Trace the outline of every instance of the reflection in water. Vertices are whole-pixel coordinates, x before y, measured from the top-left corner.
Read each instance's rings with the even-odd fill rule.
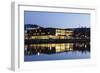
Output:
[[[74,43],[74,50],[77,50],[82,52],[86,51],[90,52],[90,43],[85,43],[87,42],[83,43]]]
[[[90,43],[85,43],[87,42],[83,43],[56,43],[42,44],[37,44],[25,45],[25,50],[24,54],[25,52],[24,60],[25,62],[32,61],[37,61],[52,60],[57,60],[72,59],[86,59],[90,58]]]
[[[48,44],[37,44],[25,45],[25,55],[34,55],[47,54],[51,54],[64,52],[75,51],[82,51],[80,52],[88,51],[89,53],[90,49],[90,43],[50,43]]]
[[[50,54],[46,54],[34,55],[26,55],[24,56],[24,60],[25,62],[32,61],[38,61],[51,60],[61,60],[68,59],[66,60],[71,59],[89,59],[90,57],[90,53],[87,51],[83,52],[79,51],[71,51],[67,52],[64,52],[52,54],[48,55]]]

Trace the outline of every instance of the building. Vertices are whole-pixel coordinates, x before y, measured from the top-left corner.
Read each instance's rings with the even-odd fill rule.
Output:
[[[24,34],[25,46],[25,53],[28,54],[34,54],[45,53],[49,54],[53,53],[57,53],[66,51],[70,51],[73,50],[73,43],[63,43],[69,40],[72,40],[78,38],[82,38],[86,37],[88,38],[90,37],[89,33],[90,29],[74,28],[76,29],[70,28],[72,29],[67,28],[69,29],[54,28],[47,28],[41,27],[37,25],[29,25],[25,26]],[[25,42],[29,42],[28,44]],[[33,43],[30,43],[31,42]],[[36,43],[37,42],[39,43]],[[45,43],[46,42],[48,43]]]
[[[42,28],[38,26],[34,28],[27,28],[27,30],[25,30],[25,39],[71,39],[73,35],[73,31],[70,29],[66,29],[52,28],[43,28],[42,26]],[[36,25],[35,24],[35,26],[36,26]],[[32,27],[33,27],[33,26],[32,25]],[[38,28],[37,29],[37,27],[38,27]]]

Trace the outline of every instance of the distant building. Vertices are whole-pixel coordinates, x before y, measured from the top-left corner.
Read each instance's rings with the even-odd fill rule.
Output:
[[[34,28],[32,28],[33,26],[30,28],[30,27],[25,29],[28,29],[26,30],[25,31],[25,38],[28,39],[28,38],[31,39],[68,39],[72,38],[73,34],[73,30],[69,29],[65,29],[53,28],[42,28],[38,26]],[[35,26],[36,26],[36,25],[35,24]],[[38,28],[37,29],[37,27],[38,27]]]
[[[36,54],[43,53],[47,53],[54,52],[52,53],[56,52],[60,52],[73,50],[73,43],[63,43],[67,40],[80,39],[85,39],[83,38],[88,39],[90,39],[90,28],[67,28],[69,29],[65,28],[67,29],[55,28],[47,28],[41,27],[35,24],[36,25],[29,24],[25,25],[24,30],[24,38],[26,43],[26,40],[29,40],[34,43],[29,44],[25,44],[25,53],[30,53],[28,54],[32,53]],[[52,43],[48,42],[50,43],[45,43],[45,44],[40,42],[40,40],[43,40],[43,42],[48,41],[56,41],[56,42],[57,43]],[[59,39],[61,43],[58,43],[57,41],[59,41]],[[38,43],[35,42],[39,41],[38,42]]]
[[[56,34],[54,35],[59,36],[61,36],[63,40],[64,39],[68,39],[72,38],[73,34],[73,30],[71,29],[56,29]]]

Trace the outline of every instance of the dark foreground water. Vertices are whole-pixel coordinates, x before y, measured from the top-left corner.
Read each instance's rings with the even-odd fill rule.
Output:
[[[90,51],[91,53],[90,49],[90,45],[87,41],[87,43],[58,43],[44,44],[32,44],[27,47],[27,45],[24,51],[24,60],[25,62],[32,61],[40,61],[55,60],[63,60],[78,59],[89,59],[90,57]]]
[[[24,57],[24,61],[27,61],[25,62],[30,61],[38,61],[51,60],[64,60],[77,59],[89,59],[90,57],[90,52],[86,51],[82,52],[83,51],[68,51],[70,52],[65,52],[53,54],[46,54],[32,55],[25,55]]]

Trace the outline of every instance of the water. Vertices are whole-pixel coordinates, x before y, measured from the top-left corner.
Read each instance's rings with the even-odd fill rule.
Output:
[[[30,45],[30,47],[25,48],[25,53],[24,60],[25,62],[32,61],[39,61],[54,60],[63,60],[78,59],[89,59],[90,57],[90,44],[88,43],[53,43],[51,44],[34,44]],[[26,49],[29,48],[31,49]]]
[[[53,54],[47,55],[47,54],[33,55],[29,55],[31,56],[27,55],[25,56],[24,59],[26,61],[37,61],[50,60],[63,60],[67,59],[65,60],[72,59],[89,59],[90,57],[90,53],[88,52],[74,51],[75,52],[69,51],[71,52],[66,52]]]

